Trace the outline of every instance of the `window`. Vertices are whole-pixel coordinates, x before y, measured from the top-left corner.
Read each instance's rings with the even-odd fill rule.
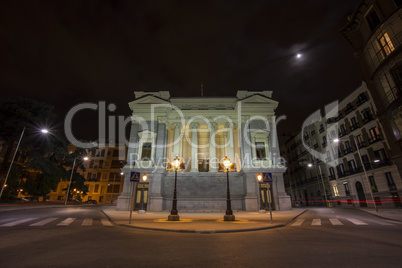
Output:
[[[345,194],[346,196],[350,196],[350,190],[347,182],[345,182],[343,183],[345,190]]]
[[[363,164],[366,170],[367,170],[371,169],[371,165],[369,159],[367,155],[362,155],[362,158]]]
[[[119,151],[120,150],[116,149],[114,150],[113,151],[113,157],[117,157],[119,155]]]
[[[356,117],[352,117],[351,120],[351,127],[350,127],[352,131],[358,128],[359,128],[359,124],[356,119]]]
[[[332,184],[333,192],[334,192],[334,196],[339,196],[339,192],[338,189],[337,184]]]
[[[391,172],[386,172],[388,173],[385,173],[388,185],[390,191],[395,190],[397,190],[397,188],[393,179]]]
[[[265,143],[263,142],[257,142],[255,143],[256,151],[256,158],[259,160],[264,160],[266,158],[265,151]]]
[[[348,161],[348,163],[349,169],[351,173],[356,173],[358,171],[357,168],[356,164],[354,160],[352,160]]]
[[[141,160],[145,161],[143,160],[147,161],[151,160],[151,143],[144,143],[143,145],[141,159]]]
[[[110,156],[111,154],[111,150],[108,150],[108,151],[107,155]]]
[[[89,168],[93,168],[94,164],[94,160],[90,160],[89,167]]]
[[[378,192],[378,190],[377,186],[375,182],[374,176],[369,176],[370,185],[371,185],[372,192]]]
[[[345,154],[351,153],[352,151],[351,145],[349,141],[345,141]]]
[[[372,143],[373,143],[380,140],[380,133],[378,127],[374,127],[374,128],[369,129],[369,142]]]
[[[92,177],[92,173],[90,172],[88,172],[87,177],[87,179],[91,179]]]
[[[385,163],[387,161],[387,157],[384,149],[379,149],[381,150],[374,151],[375,159],[375,160],[379,160],[379,163]]]
[[[95,184],[95,187],[93,192],[96,193],[99,191],[99,184]]]
[[[105,180],[107,179],[107,174],[103,174],[102,179]]]
[[[102,150],[101,153],[101,157],[104,157],[105,155],[105,150]]]
[[[97,178],[99,181],[101,177],[101,173],[97,173]]]
[[[100,160],[99,163],[99,168],[102,168],[103,166],[104,161],[102,160]]]
[[[331,155],[329,151],[327,151],[326,154],[326,162],[330,162],[331,160]]]
[[[337,166],[338,176],[342,177],[345,176],[345,169],[343,164],[341,164]]]
[[[361,136],[360,134],[356,136],[356,138],[359,148],[365,147],[364,138],[363,140],[362,134]]]
[[[373,120],[373,118],[370,108],[365,108],[367,109],[362,110],[363,120],[364,123],[366,123],[372,120]]]
[[[329,170],[330,175],[329,178],[332,179],[336,179],[335,172],[333,167],[330,167]]]
[[[357,104],[360,105],[365,102],[367,101],[367,97],[365,93],[361,93],[360,95],[359,93]]]
[[[325,147],[327,146],[327,140],[326,136],[324,136],[322,137],[323,141],[322,146]]]
[[[395,50],[395,49],[387,33],[384,33],[383,35],[378,38],[378,43],[379,49],[381,52],[384,58],[390,54],[391,52]]]
[[[345,136],[347,133],[345,127],[345,125],[343,124],[341,125],[340,126],[340,137]]]
[[[372,32],[380,23],[380,20],[377,14],[374,9],[370,9],[372,10],[367,14],[366,19],[369,27]]]

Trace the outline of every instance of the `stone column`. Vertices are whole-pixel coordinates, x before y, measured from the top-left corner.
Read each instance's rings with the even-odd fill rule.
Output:
[[[234,163],[235,163],[234,149],[233,134],[233,130],[234,124],[231,122],[226,122],[225,126],[227,131],[226,133],[227,139],[227,156],[233,164]]]
[[[191,161],[191,172],[197,172],[198,170],[198,133],[199,123],[195,122],[194,122],[190,125],[192,132],[192,138]]]
[[[216,157],[215,137],[215,132],[217,125],[217,123],[213,122],[209,125],[211,126],[210,129],[210,159],[209,163],[210,167],[210,172],[217,172]]]
[[[175,123],[173,124],[174,130],[174,143],[173,154],[172,156],[173,158],[179,155],[180,150],[180,146],[181,140],[179,140],[181,129],[181,123]]]

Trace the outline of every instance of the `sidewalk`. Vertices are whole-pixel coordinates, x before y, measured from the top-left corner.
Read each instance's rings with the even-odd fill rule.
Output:
[[[135,211],[132,215],[132,221],[129,225],[129,211],[116,211],[115,207],[105,207],[103,211],[112,221],[119,225],[135,228],[151,230],[194,233],[216,233],[239,232],[259,230],[282,227],[286,224],[306,211],[304,208],[294,208],[288,211],[272,211],[273,220],[273,224],[270,223],[270,213],[247,212],[241,211],[233,213],[237,219],[232,222],[223,220],[225,212],[203,212],[199,213],[193,212],[179,212],[180,217],[180,221],[167,221],[170,212],[147,212],[144,214],[139,214]]]
[[[357,208],[359,209],[366,212],[382,218],[391,220],[398,221],[402,222],[402,209],[396,209],[398,208],[392,209],[382,208],[378,208],[378,212],[376,212],[374,208]]]

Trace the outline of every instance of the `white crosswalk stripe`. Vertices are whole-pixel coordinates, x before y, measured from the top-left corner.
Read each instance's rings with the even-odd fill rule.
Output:
[[[320,226],[321,224],[321,219],[313,219],[311,225],[314,226]]]
[[[299,226],[306,220],[304,219],[299,219],[290,226]]]
[[[30,221],[36,220],[38,218],[25,218],[27,219],[17,220],[19,221],[14,221],[4,224],[0,225],[0,226],[4,227],[8,227],[13,226],[24,223]]]
[[[330,221],[332,225],[345,225],[343,223],[336,218],[330,218],[329,221]]]
[[[102,225],[105,226],[114,226],[112,224],[109,220],[105,219],[101,219]]]
[[[356,219],[351,218],[347,218],[345,219],[351,222],[356,225],[368,225],[367,223],[360,221]]]
[[[1,219],[0,222],[1,223],[9,222],[14,220],[17,218],[7,218],[5,219]]]
[[[61,226],[67,226],[74,222],[76,218],[68,218],[58,224],[56,225]]]
[[[92,226],[93,222],[93,219],[91,218],[85,218],[82,224],[82,226]]]
[[[49,218],[45,219],[41,221],[34,223],[28,226],[42,226],[53,221],[57,220],[59,218]]]

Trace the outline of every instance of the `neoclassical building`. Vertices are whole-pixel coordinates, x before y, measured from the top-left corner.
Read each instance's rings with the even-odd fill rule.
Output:
[[[148,211],[166,211],[171,210],[174,185],[174,173],[171,169],[171,163],[177,155],[184,164],[177,177],[177,206],[179,211],[221,211],[226,209],[226,174],[222,168],[222,160],[227,156],[234,165],[234,169],[229,173],[231,198],[233,210],[256,211],[264,207],[266,195],[261,194],[267,187],[267,183],[260,185],[255,177],[261,173],[267,173],[272,179],[270,185],[273,207],[277,210],[291,209],[290,198],[284,191],[283,174],[286,170],[281,160],[277,138],[275,110],[278,105],[272,98],[272,91],[251,92],[247,91],[238,91],[236,97],[211,97],[171,98],[168,91],[150,92],[134,92],[135,100],[129,103],[132,113],[132,124],[126,166],[122,169],[125,174],[123,190],[118,200],[117,210],[128,210],[133,187],[130,177],[136,172],[148,175],[148,181],[137,183],[134,203],[138,204],[141,190],[144,186],[144,202]]]

